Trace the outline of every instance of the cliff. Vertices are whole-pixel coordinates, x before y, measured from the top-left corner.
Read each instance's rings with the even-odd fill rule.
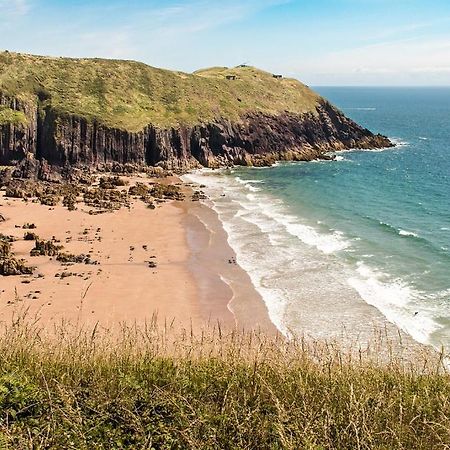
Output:
[[[373,134],[346,117],[328,102],[297,80],[275,78],[269,73],[250,67],[208,69],[189,74],[158,69],[130,61],[50,58],[0,52],[0,164],[12,164],[32,155],[37,159],[44,159],[53,165],[96,166],[111,162],[158,165],[170,168],[213,167],[233,164],[252,165],[268,165],[277,160],[308,160],[324,157],[326,152],[352,148],[378,148],[393,145],[386,137]]]

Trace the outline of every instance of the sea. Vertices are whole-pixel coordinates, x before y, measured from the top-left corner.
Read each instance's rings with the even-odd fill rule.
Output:
[[[337,152],[335,161],[280,163],[270,168],[236,168],[218,171],[204,170],[188,175],[191,181],[202,184],[228,235],[229,244],[235,251],[238,264],[247,271],[255,287],[265,301],[272,321],[285,334],[300,333],[306,322],[315,337],[327,337],[329,330],[342,324],[352,329],[368,319],[374,307],[386,319],[421,343],[450,348],[450,88],[318,87],[316,91],[337,106],[348,116],[372,131],[386,135],[397,144],[394,148]]]

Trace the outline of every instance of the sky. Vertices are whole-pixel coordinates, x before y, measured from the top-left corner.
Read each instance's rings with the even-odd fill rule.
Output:
[[[0,49],[44,55],[79,57],[97,57],[139,60],[153,66],[191,72],[200,68],[215,66],[233,66],[245,63],[270,71],[297,78],[310,85],[366,85],[399,86],[450,85],[450,0],[168,0],[164,1],[148,0],[0,0]]]

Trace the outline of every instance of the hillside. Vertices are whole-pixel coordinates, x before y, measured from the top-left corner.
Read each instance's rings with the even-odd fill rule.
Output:
[[[139,62],[97,59],[55,58],[4,52],[0,54],[0,163],[5,164],[20,160],[29,154],[46,159],[53,164],[96,164],[114,161],[122,163],[159,164],[172,167],[217,166],[232,164],[250,164],[267,165],[278,159],[305,160],[321,157],[326,151],[358,147],[366,148],[390,145],[388,140],[360,127],[299,81],[293,79],[275,78],[272,74],[252,67],[218,68],[204,69],[191,74],[154,68]]]
[[[247,112],[254,111],[275,114],[287,111],[299,114],[315,110],[320,97],[297,80],[273,78],[272,74],[250,67],[204,69],[191,74],[154,68],[138,62],[112,60],[55,58],[9,53],[0,53],[0,91],[10,96],[33,102],[38,94],[44,100],[43,105],[50,105],[58,111],[90,119],[96,119],[106,126],[131,131],[140,131],[150,123],[160,127],[169,127],[183,124],[190,125],[208,122],[218,117],[236,120]],[[227,80],[226,75],[236,75],[236,80]]]

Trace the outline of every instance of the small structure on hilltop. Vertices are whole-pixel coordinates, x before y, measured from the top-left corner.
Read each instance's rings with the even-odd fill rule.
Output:
[[[278,79],[282,79],[283,77],[282,75],[278,74],[273,74],[273,78]]]
[[[235,75],[226,75],[226,79],[229,80],[236,80],[237,76]]]

